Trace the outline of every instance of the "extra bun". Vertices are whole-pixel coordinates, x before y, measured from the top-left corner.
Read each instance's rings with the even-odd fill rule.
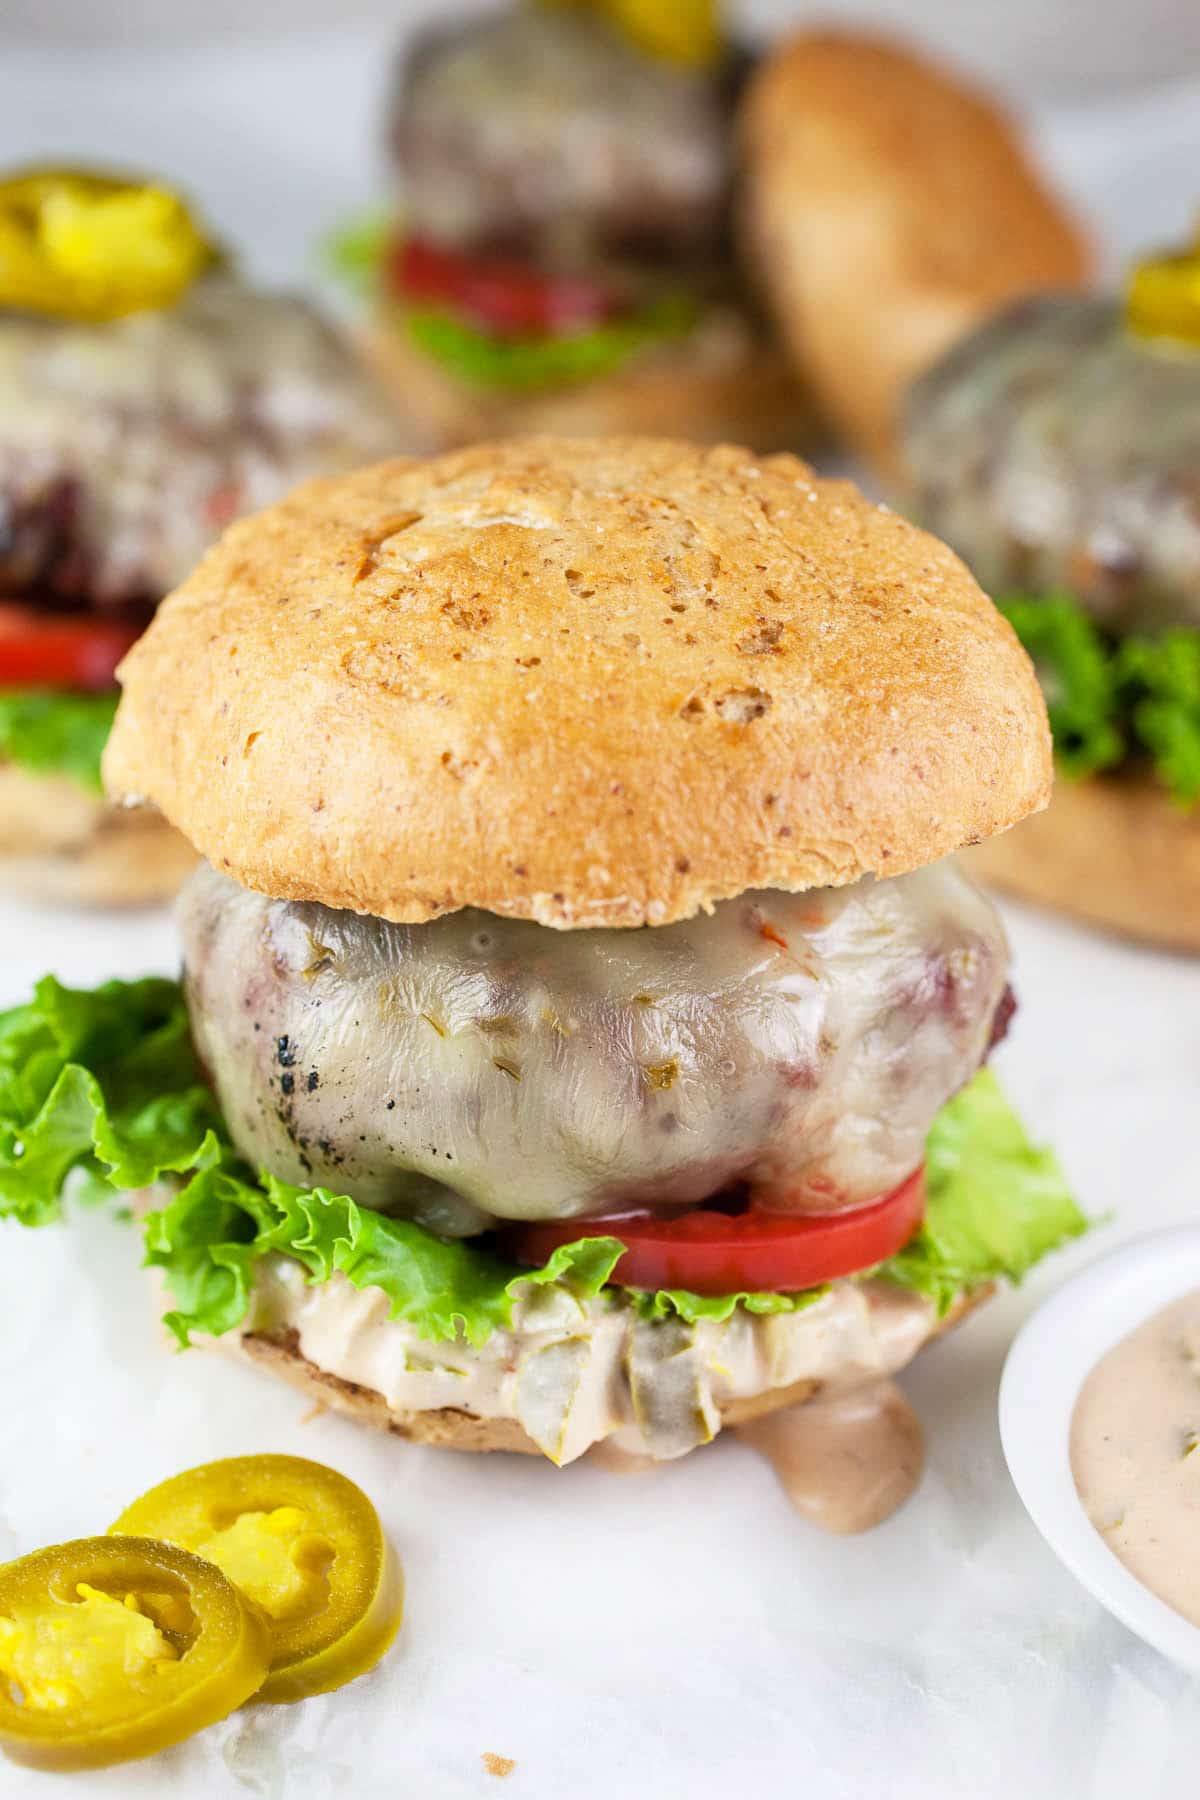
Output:
[[[881,468],[891,471],[899,402],[909,382],[984,316],[1013,297],[1040,289],[1085,285],[1093,260],[1080,228],[1038,175],[1014,126],[991,101],[940,67],[883,40],[819,32],[802,34],[765,59],[749,83],[742,118],[745,234],[793,357],[834,424]]]
[[[416,923],[468,905],[561,927],[667,924],[752,887],[804,888],[908,871],[1007,827],[1047,801],[1052,765],[1044,706],[1028,657],[958,559],[944,546],[843,482],[820,481],[798,460],[656,440],[518,440],[421,463],[400,461],[302,488],[282,504],[235,526],[160,611],[119,672],[125,690],[104,763],[111,792],[151,800],[213,864],[253,890]]]
[[[1057,783],[1050,809],[1006,836],[970,851],[966,865],[975,877],[1018,896],[1136,940],[1178,950],[1200,952],[1200,814],[1182,812],[1150,778],[1116,776]]]
[[[520,433],[589,436],[656,433],[667,424],[675,435],[701,442],[746,441],[762,452],[811,441],[818,431],[814,402],[791,369],[784,351],[753,328],[747,318],[731,307],[711,316],[682,341],[648,351],[612,374],[533,391],[514,391],[463,382],[410,342],[398,308],[382,307],[363,340],[364,356],[398,400],[413,440],[433,453]]]
[[[195,850],[154,811],[126,811],[110,806],[66,777],[32,774],[9,763],[0,765],[0,891],[33,900],[65,905],[134,907],[171,899],[196,860]]]

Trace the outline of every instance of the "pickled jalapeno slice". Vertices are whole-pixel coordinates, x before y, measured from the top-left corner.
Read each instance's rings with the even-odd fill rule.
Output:
[[[1200,348],[1200,244],[1186,251],[1144,260],[1133,268],[1126,289],[1126,322],[1135,335],[1151,338],[1165,338]]]
[[[214,1462],[169,1479],[135,1501],[114,1524],[114,1531],[145,1533],[178,1544],[216,1564],[266,1614],[272,1638],[271,1670],[257,1697],[269,1701],[290,1701],[338,1687],[374,1666],[394,1639],[402,1616],[403,1578],[373,1505],[352,1481],[324,1465],[285,1455],[257,1455]]]
[[[0,179],[0,306],[76,320],[102,321],[173,305],[217,256],[180,196],[167,188],[79,170],[45,168]]]
[[[267,1620],[220,1569],[179,1547],[137,1536],[108,1535],[47,1547],[0,1567],[0,1747],[12,1760],[51,1771],[96,1768],[151,1754],[172,1745],[231,1713],[260,1688],[270,1667],[272,1645]]]

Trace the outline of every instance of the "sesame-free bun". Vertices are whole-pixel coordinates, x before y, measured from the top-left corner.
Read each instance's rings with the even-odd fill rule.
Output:
[[[363,355],[402,408],[411,440],[432,453],[521,433],[591,436],[669,432],[699,442],[744,441],[765,452],[811,442],[820,433],[813,400],[793,371],[785,352],[732,307],[713,312],[683,340],[648,349],[611,374],[535,390],[514,390],[468,383],[441,366],[409,340],[400,308],[381,306],[362,339]]]
[[[837,427],[881,469],[891,472],[899,402],[909,382],[982,318],[1019,294],[1086,285],[1092,262],[1089,246],[1074,219],[1038,174],[1015,126],[992,101],[941,66],[884,40],[820,31],[800,34],[764,59],[748,84],[740,123],[745,239],[796,365]]]
[[[959,560],[943,545],[842,482],[819,480],[796,458],[654,440],[519,439],[422,462],[400,460],[301,488],[283,503],[233,527],[159,612],[118,673],[125,690],[104,762],[110,793],[152,801],[212,863],[251,890],[417,923],[469,905],[562,928],[669,923],[752,887],[792,890],[908,871],[1005,828],[1047,801],[1052,767],[1044,706],[1028,657]]]
[[[107,804],[65,776],[34,774],[12,764],[0,764],[0,893],[61,905],[132,907],[170,900],[197,860],[191,846],[153,810],[126,811]]]
[[[1011,833],[970,850],[964,865],[975,878],[1028,901],[1059,911],[1122,936],[1176,950],[1200,952],[1200,813],[1182,811],[1151,778],[1119,774],[1075,782],[1059,778],[1049,809]]]

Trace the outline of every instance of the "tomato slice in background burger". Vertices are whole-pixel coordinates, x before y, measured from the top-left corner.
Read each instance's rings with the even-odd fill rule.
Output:
[[[622,309],[612,293],[599,283],[580,277],[551,275],[512,261],[472,257],[416,237],[407,237],[394,247],[387,263],[392,287],[404,301],[446,306],[486,330],[506,337],[564,335],[602,324]]]
[[[125,619],[110,619],[92,615],[54,614],[16,603],[0,603],[0,687],[57,687],[76,691],[99,692],[113,687],[116,667],[144,628]]]
[[[507,1234],[508,1247],[520,1262],[540,1267],[560,1245],[598,1236],[618,1238],[626,1247],[610,1278],[616,1283],[641,1289],[678,1288],[709,1297],[739,1292],[795,1292],[871,1268],[899,1251],[912,1238],[924,1216],[925,1184],[923,1167],[887,1196],[866,1205],[833,1213],[793,1215],[752,1208],[735,1216],[702,1207],[674,1217],[635,1214],[526,1224]]]

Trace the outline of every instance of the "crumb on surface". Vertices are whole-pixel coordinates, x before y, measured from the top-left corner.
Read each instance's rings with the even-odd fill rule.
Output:
[[[302,1425],[308,1424],[325,1415],[329,1409],[324,1401],[318,1400],[300,1416],[298,1423]]]
[[[508,1776],[517,1767],[514,1759],[491,1752],[483,1752],[481,1759],[487,1772],[493,1776],[502,1778]]]

